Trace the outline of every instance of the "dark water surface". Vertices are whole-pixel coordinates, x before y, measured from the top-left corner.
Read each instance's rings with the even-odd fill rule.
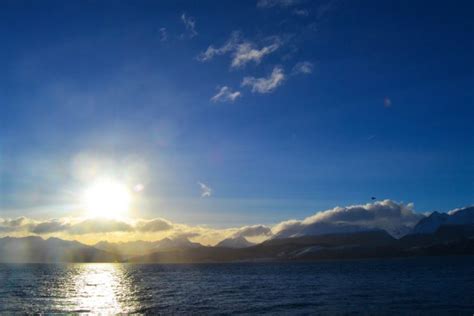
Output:
[[[474,256],[460,257],[436,257],[401,259],[346,261],[310,263],[265,263],[174,265],[94,264],[0,264],[0,313],[12,312],[29,313],[83,312],[111,314],[115,313],[186,314],[306,314],[321,313],[338,314],[355,313],[378,314],[457,314],[474,315]]]

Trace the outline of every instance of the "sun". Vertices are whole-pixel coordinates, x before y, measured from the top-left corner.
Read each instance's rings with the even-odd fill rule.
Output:
[[[131,197],[130,192],[126,185],[110,179],[100,179],[93,183],[90,187],[85,190],[82,201],[88,217],[96,217],[115,218],[125,216],[129,210]]]

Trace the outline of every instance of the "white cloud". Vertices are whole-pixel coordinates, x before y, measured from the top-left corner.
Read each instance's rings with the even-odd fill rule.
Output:
[[[303,61],[305,62],[298,62],[293,68],[292,73],[295,74],[311,74],[313,71],[314,67],[313,63],[312,63],[308,61]]]
[[[302,220],[290,220],[278,223],[272,227],[265,225],[254,225],[221,229],[175,223],[162,218],[144,219],[119,219],[83,218],[65,218],[45,220],[36,220],[29,218],[21,217],[14,219],[0,219],[0,236],[12,236],[21,237],[31,235],[44,235],[67,239],[74,239],[88,243],[94,243],[100,240],[128,241],[137,240],[158,240],[167,237],[185,236],[206,245],[214,244],[229,237],[233,238],[241,236],[258,243],[271,237],[280,238],[337,233],[346,233],[382,229],[397,237],[409,232],[426,214],[414,212],[412,204],[406,204],[395,202],[391,200],[385,200],[372,203],[335,208],[319,212]],[[461,214],[460,210],[469,210],[462,215],[471,218],[474,211],[474,206],[450,211],[450,215]],[[211,195],[212,191],[207,185],[199,182],[203,198]]]
[[[301,1],[297,0],[258,0],[257,3],[257,7],[262,8],[282,7],[289,7],[297,4]]]
[[[265,78],[245,77],[242,82],[242,86],[247,86],[251,87],[251,91],[254,92],[263,93],[261,94],[269,93],[275,90],[279,86],[284,82],[285,76],[282,68],[278,66],[275,66],[270,76]]]
[[[245,226],[240,228],[234,233],[233,237],[241,237],[239,236],[245,237],[266,236],[270,236],[272,233],[271,228],[265,225],[252,225],[250,226]]]
[[[414,213],[412,204],[406,205],[389,200],[386,200],[370,204],[339,207],[320,212],[301,221],[295,220],[286,221],[278,224],[272,230],[275,236],[282,238],[298,236],[324,234],[331,233],[352,232],[375,229],[382,229],[397,237],[406,233],[424,216],[422,214]]]
[[[241,97],[241,92],[237,91],[233,91],[232,89],[227,86],[224,86],[219,89],[218,93],[211,98],[212,103],[213,102],[234,102],[237,98]]]
[[[232,59],[231,64],[231,68],[239,68],[244,66],[251,61],[258,65],[264,57],[272,53],[282,46],[282,41],[277,37],[270,37],[266,39],[267,44],[260,47],[260,48],[250,41],[243,40],[238,32],[233,32],[231,36],[223,46],[217,48],[211,45],[205,51],[198,55],[197,59],[203,62],[211,60],[215,56],[223,55],[231,52]]]
[[[281,44],[279,40],[275,40],[271,45],[265,46],[260,49],[255,48],[251,43],[247,42],[239,44],[233,56],[233,60],[232,61],[231,66],[236,68],[241,67],[248,63],[252,61],[259,64],[263,58],[273,52],[279,48]]]
[[[240,40],[240,36],[239,32],[233,32],[230,37],[222,47],[216,48],[212,45],[209,46],[206,51],[198,55],[197,59],[203,62],[211,60],[214,56],[222,55],[232,51],[235,50]]]
[[[212,194],[212,189],[208,186],[205,184],[201,182],[198,182],[199,187],[200,185],[201,191],[201,197],[210,197]]]
[[[187,16],[185,12],[181,15],[181,19],[184,24],[186,29],[188,33],[190,38],[194,37],[199,34],[198,33],[196,30],[196,23],[194,18],[190,16]]]

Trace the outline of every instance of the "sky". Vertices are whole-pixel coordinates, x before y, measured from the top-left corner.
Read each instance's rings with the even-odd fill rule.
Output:
[[[30,222],[85,217],[84,194],[100,178],[112,179],[132,192],[128,216],[136,220],[157,218],[191,227],[211,227],[222,230],[251,225],[275,225],[286,220],[305,218],[316,212],[340,206],[365,205],[374,201],[396,201],[400,209],[416,207],[416,212],[447,211],[472,204],[474,188],[474,88],[473,1],[367,1],[251,0],[233,1],[2,1],[0,9],[0,69],[0,216],[4,222],[22,217]]]

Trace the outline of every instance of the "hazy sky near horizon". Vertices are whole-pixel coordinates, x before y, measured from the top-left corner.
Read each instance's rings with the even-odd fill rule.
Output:
[[[446,211],[473,203],[474,179],[474,61],[473,1],[356,1],[255,0],[249,1],[2,1],[0,5],[0,67],[0,217],[56,218],[82,215],[81,194],[98,177],[111,177],[131,188],[133,218],[161,217],[182,223],[227,227],[258,223],[269,224],[292,218],[304,218],[316,210],[369,202],[372,197],[415,203],[417,211]]]

